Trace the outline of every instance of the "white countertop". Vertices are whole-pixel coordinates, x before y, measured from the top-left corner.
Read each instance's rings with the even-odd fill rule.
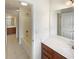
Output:
[[[8,28],[12,28],[17,26],[5,26]]]
[[[45,40],[41,42],[46,45],[57,52],[62,55],[68,59],[74,59],[74,50],[70,47],[73,47],[67,43],[70,43],[63,38],[58,36],[54,37],[53,37],[48,40]]]

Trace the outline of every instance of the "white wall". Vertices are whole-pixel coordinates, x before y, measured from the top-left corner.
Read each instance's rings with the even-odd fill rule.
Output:
[[[48,39],[49,37],[49,0],[22,0],[32,4],[33,6],[33,41],[34,39],[33,48],[33,59],[41,59],[41,42],[40,44],[41,40]],[[21,29],[21,26],[20,27]]]
[[[33,43],[33,59],[41,59],[41,42],[40,44],[41,40],[49,39],[49,26],[50,28],[50,36],[53,36],[57,34],[57,19],[56,10],[62,9],[63,8],[68,6],[66,6],[62,4],[63,5],[56,3],[55,4],[56,0],[55,2],[52,0],[51,1],[49,0],[22,0],[32,4],[33,6],[33,38],[34,42]],[[49,18],[50,20],[50,27],[49,24]],[[50,14],[49,11],[49,7],[50,9]],[[50,8],[49,5],[49,3],[50,4]],[[48,2],[50,1],[50,3]]]
[[[52,37],[56,35],[57,35],[57,16],[56,11],[52,11],[50,14],[50,37]]]

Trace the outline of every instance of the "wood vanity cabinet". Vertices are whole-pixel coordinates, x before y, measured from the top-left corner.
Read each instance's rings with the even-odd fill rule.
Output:
[[[7,28],[7,34],[16,34],[16,27],[12,27],[14,28]]]
[[[42,50],[42,54],[40,55],[42,55],[41,59],[68,59],[66,58],[55,51],[44,44],[43,43],[41,44]]]

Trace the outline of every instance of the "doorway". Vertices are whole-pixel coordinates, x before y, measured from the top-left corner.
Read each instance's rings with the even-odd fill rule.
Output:
[[[6,59],[32,59],[32,27],[33,29],[32,24],[32,5],[26,2],[15,0],[6,0],[5,5],[6,5],[5,8],[6,6],[5,10],[6,18],[5,16],[6,20],[5,18],[6,22],[6,32],[7,34],[6,33],[7,39],[6,37],[7,42],[6,47]]]

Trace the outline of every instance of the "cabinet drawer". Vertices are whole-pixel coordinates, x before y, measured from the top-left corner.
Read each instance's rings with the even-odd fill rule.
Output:
[[[53,55],[53,59],[68,59],[58,53],[56,51]]]
[[[52,57],[52,55],[48,52],[45,50],[43,50],[42,53],[47,56],[50,57]]]
[[[44,54],[43,53],[42,59],[49,59],[49,57]]]
[[[51,50],[53,49],[51,49],[47,46],[42,43],[42,49],[46,51],[51,54],[53,53],[53,54],[55,53]]]

